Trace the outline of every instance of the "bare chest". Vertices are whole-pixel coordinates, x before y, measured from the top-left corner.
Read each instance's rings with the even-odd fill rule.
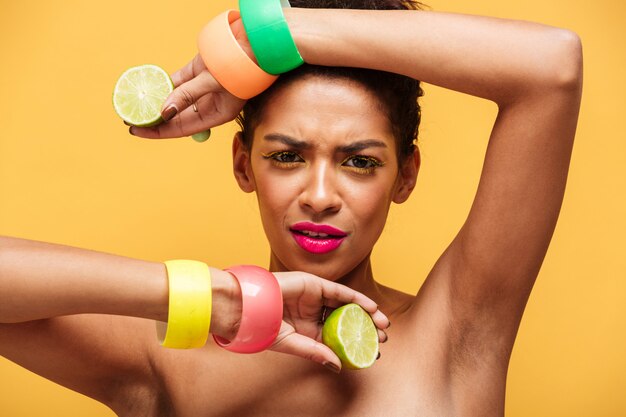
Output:
[[[412,352],[384,345],[382,358],[371,368],[358,371],[343,370],[340,374],[335,374],[321,366],[302,359],[272,352],[253,355],[237,355],[211,347],[194,360],[179,363],[178,377],[169,379],[167,389],[174,414],[179,417],[194,416],[280,417],[285,416],[368,416],[403,417],[415,415],[426,416],[444,416],[449,414],[444,401],[446,394],[443,385],[432,376],[438,373],[433,369],[428,370],[420,366],[423,359],[418,351]]]

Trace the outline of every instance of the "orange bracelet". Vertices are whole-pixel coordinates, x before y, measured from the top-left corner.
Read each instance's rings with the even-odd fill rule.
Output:
[[[257,95],[264,91],[276,80],[277,76],[269,74],[261,69],[246,53],[241,47],[234,36],[230,27],[233,22],[240,18],[240,13],[236,10],[228,10],[216,17],[203,27],[198,38],[198,46],[199,52],[208,70],[223,87],[232,94],[242,99],[248,99]]]

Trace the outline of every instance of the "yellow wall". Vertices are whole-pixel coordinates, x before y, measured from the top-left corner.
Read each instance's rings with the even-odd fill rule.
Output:
[[[49,241],[152,260],[182,257],[200,259],[218,267],[241,262],[266,264],[268,247],[262,234],[254,197],[240,192],[231,176],[229,147],[234,125],[219,127],[208,143],[199,144],[189,140],[146,141],[129,136],[111,107],[111,92],[116,79],[127,66],[154,62],[173,72],[194,56],[196,32],[213,15],[236,2],[194,0],[171,2],[145,0],[92,2],[75,0],[28,2],[0,0],[0,234]],[[618,0],[581,1],[529,0],[519,2],[480,0],[468,2],[433,0],[428,2],[434,9],[532,20],[573,29],[583,38],[585,57],[585,88],[580,122],[565,201],[557,230],[523,320],[510,367],[507,403],[507,416],[626,416],[626,335],[626,262],[624,237],[626,233],[626,137],[623,126],[626,109],[626,5]],[[412,293],[461,225],[472,202],[489,133],[496,108],[488,102],[426,86],[422,135],[423,167],[415,194],[407,204],[394,208],[386,231],[374,254],[375,275],[385,283]],[[0,416],[112,416],[106,407],[42,379],[0,358]]]

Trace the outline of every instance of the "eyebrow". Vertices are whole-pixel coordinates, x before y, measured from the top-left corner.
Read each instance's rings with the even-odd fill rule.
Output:
[[[279,142],[297,150],[311,149],[312,145],[310,143],[303,141],[281,134],[276,133],[272,133],[264,136],[264,140],[272,142]]]
[[[372,139],[363,140],[357,141],[348,145],[338,147],[337,150],[343,153],[349,154],[358,152],[368,148],[375,147],[387,148],[387,145],[383,142],[378,140]]]
[[[279,142],[297,150],[307,150],[313,147],[311,143],[304,141],[302,141],[286,135],[275,133],[264,135],[264,139],[271,142]],[[373,139],[368,139],[364,140],[360,140],[347,145],[337,147],[336,150],[342,153],[350,154],[358,152],[368,148],[374,147],[387,148],[387,144],[379,140]]]

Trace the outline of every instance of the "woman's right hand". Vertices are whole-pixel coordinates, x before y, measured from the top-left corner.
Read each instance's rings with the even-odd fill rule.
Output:
[[[383,329],[389,328],[389,320],[378,308],[376,302],[359,292],[345,286],[309,273],[293,271],[295,272],[273,272],[279,284],[283,300],[283,320],[279,333],[274,342],[268,349],[301,357],[321,364],[337,372],[341,369],[341,362],[332,350],[322,343],[323,314],[327,315],[336,308],[349,303],[356,303],[368,312],[377,328],[380,342],[386,342],[387,336]],[[213,302],[213,311],[220,313],[212,315],[211,332],[232,341],[238,332],[242,308],[241,290],[236,280],[229,272],[212,268]]]
[[[378,330],[380,342],[384,342],[388,339],[383,329],[389,327],[389,320],[378,308],[376,302],[359,292],[348,287],[305,272],[279,272],[275,274],[282,292],[284,305],[282,326],[274,343],[269,349],[275,351],[295,355],[321,364],[337,372],[341,369],[341,363],[339,359],[331,349],[322,343],[323,314],[324,310],[330,311],[345,304],[352,303],[358,304],[370,314]]]
[[[130,127],[130,133],[136,136],[151,139],[157,139],[183,137],[198,133],[234,120],[243,107],[245,101],[234,96],[224,89],[215,79],[207,69],[200,55],[196,55],[187,65],[171,75],[175,88],[165,101],[162,110],[162,116],[165,122],[153,127]]]

